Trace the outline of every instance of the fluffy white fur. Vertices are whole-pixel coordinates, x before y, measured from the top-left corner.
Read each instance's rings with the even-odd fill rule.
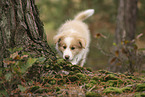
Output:
[[[77,15],[75,17],[73,20],[66,21],[66,23],[65,23],[60,27],[56,36],[54,36],[54,40],[56,44],[56,49],[63,58],[69,61],[74,65],[79,64],[79,62],[81,66],[83,66],[85,62],[87,54],[89,50],[90,38],[90,33],[87,25],[83,22],[82,21],[94,14],[94,9],[88,9],[88,10],[81,12]]]

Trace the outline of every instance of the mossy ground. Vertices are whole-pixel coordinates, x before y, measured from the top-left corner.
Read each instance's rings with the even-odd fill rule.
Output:
[[[53,61],[48,58],[43,56],[35,57],[28,55],[26,57],[26,53],[18,53],[15,58],[9,58],[5,59],[10,63],[4,63],[9,65],[11,67],[7,67],[7,68],[0,71],[1,76],[0,91],[1,95],[6,95],[12,96],[16,95],[27,96],[31,94],[31,96],[44,96],[73,97],[105,97],[103,96],[114,97],[144,97],[145,85],[145,79],[144,81],[145,76],[137,75],[137,76],[126,73],[123,74],[119,73],[115,73],[104,70],[93,71],[89,68],[83,67],[81,67],[77,65],[71,65],[71,63],[64,61],[66,60],[60,59]],[[27,64],[29,59],[29,65],[28,67],[24,66],[22,69],[26,67],[21,73],[20,69],[21,71],[21,66],[25,65],[26,62]],[[16,79],[19,82],[15,82]],[[19,55],[20,59],[17,58]],[[24,57],[25,54],[25,58],[21,58]]]

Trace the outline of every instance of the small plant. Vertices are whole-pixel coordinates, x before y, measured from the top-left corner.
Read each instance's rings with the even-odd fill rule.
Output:
[[[136,37],[137,38],[131,41],[125,40],[125,38],[122,39],[121,43],[118,44],[114,43],[113,42],[113,46],[114,46],[110,52],[103,51],[105,50],[100,46],[99,42],[97,44],[98,49],[105,55],[106,55],[111,58],[109,62],[110,66],[110,70],[112,71],[119,72],[127,72],[125,71],[132,73],[134,73],[136,71],[141,71],[142,66],[145,62],[144,60],[145,56],[143,52],[144,48],[140,48],[136,45],[136,41],[144,34],[140,34]],[[96,37],[99,41],[98,37],[99,38],[101,37],[106,38],[104,35],[100,34],[96,34]]]
[[[20,48],[15,51],[15,50],[12,50],[11,53],[10,57],[3,60],[3,63],[4,67],[2,68],[0,68],[1,73],[0,74],[0,82],[1,80],[0,87],[1,85],[0,90],[4,90],[5,91],[3,95],[5,95],[10,96],[11,92],[15,89],[17,88],[18,90],[22,91],[22,92],[26,90],[26,85],[25,87],[26,83],[24,86],[24,82],[26,82],[25,76],[26,76],[28,70],[37,60],[37,58],[33,58],[30,56],[26,54],[21,54],[21,50],[23,49]],[[12,52],[14,51],[14,53]]]

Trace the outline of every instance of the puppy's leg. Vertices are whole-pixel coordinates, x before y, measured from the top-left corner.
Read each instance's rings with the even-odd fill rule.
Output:
[[[87,54],[89,50],[87,47],[85,51],[84,52],[84,53],[82,57],[82,60],[80,64],[81,67],[83,67],[84,63],[85,63]]]
[[[73,65],[77,65],[81,59],[81,57],[79,56],[75,57],[74,58],[71,62]]]
[[[71,65],[77,65],[79,63],[75,60],[74,60],[70,62],[73,64]]]

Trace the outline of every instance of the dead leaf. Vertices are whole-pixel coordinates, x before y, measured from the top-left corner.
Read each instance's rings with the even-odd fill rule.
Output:
[[[107,38],[107,37],[100,33],[97,33],[95,36],[95,38],[101,38],[99,37]]]
[[[113,58],[112,58],[110,62],[111,64],[115,62],[117,58],[115,57]]]
[[[115,56],[118,57],[119,55],[119,51],[117,51],[119,50],[115,51]]]

